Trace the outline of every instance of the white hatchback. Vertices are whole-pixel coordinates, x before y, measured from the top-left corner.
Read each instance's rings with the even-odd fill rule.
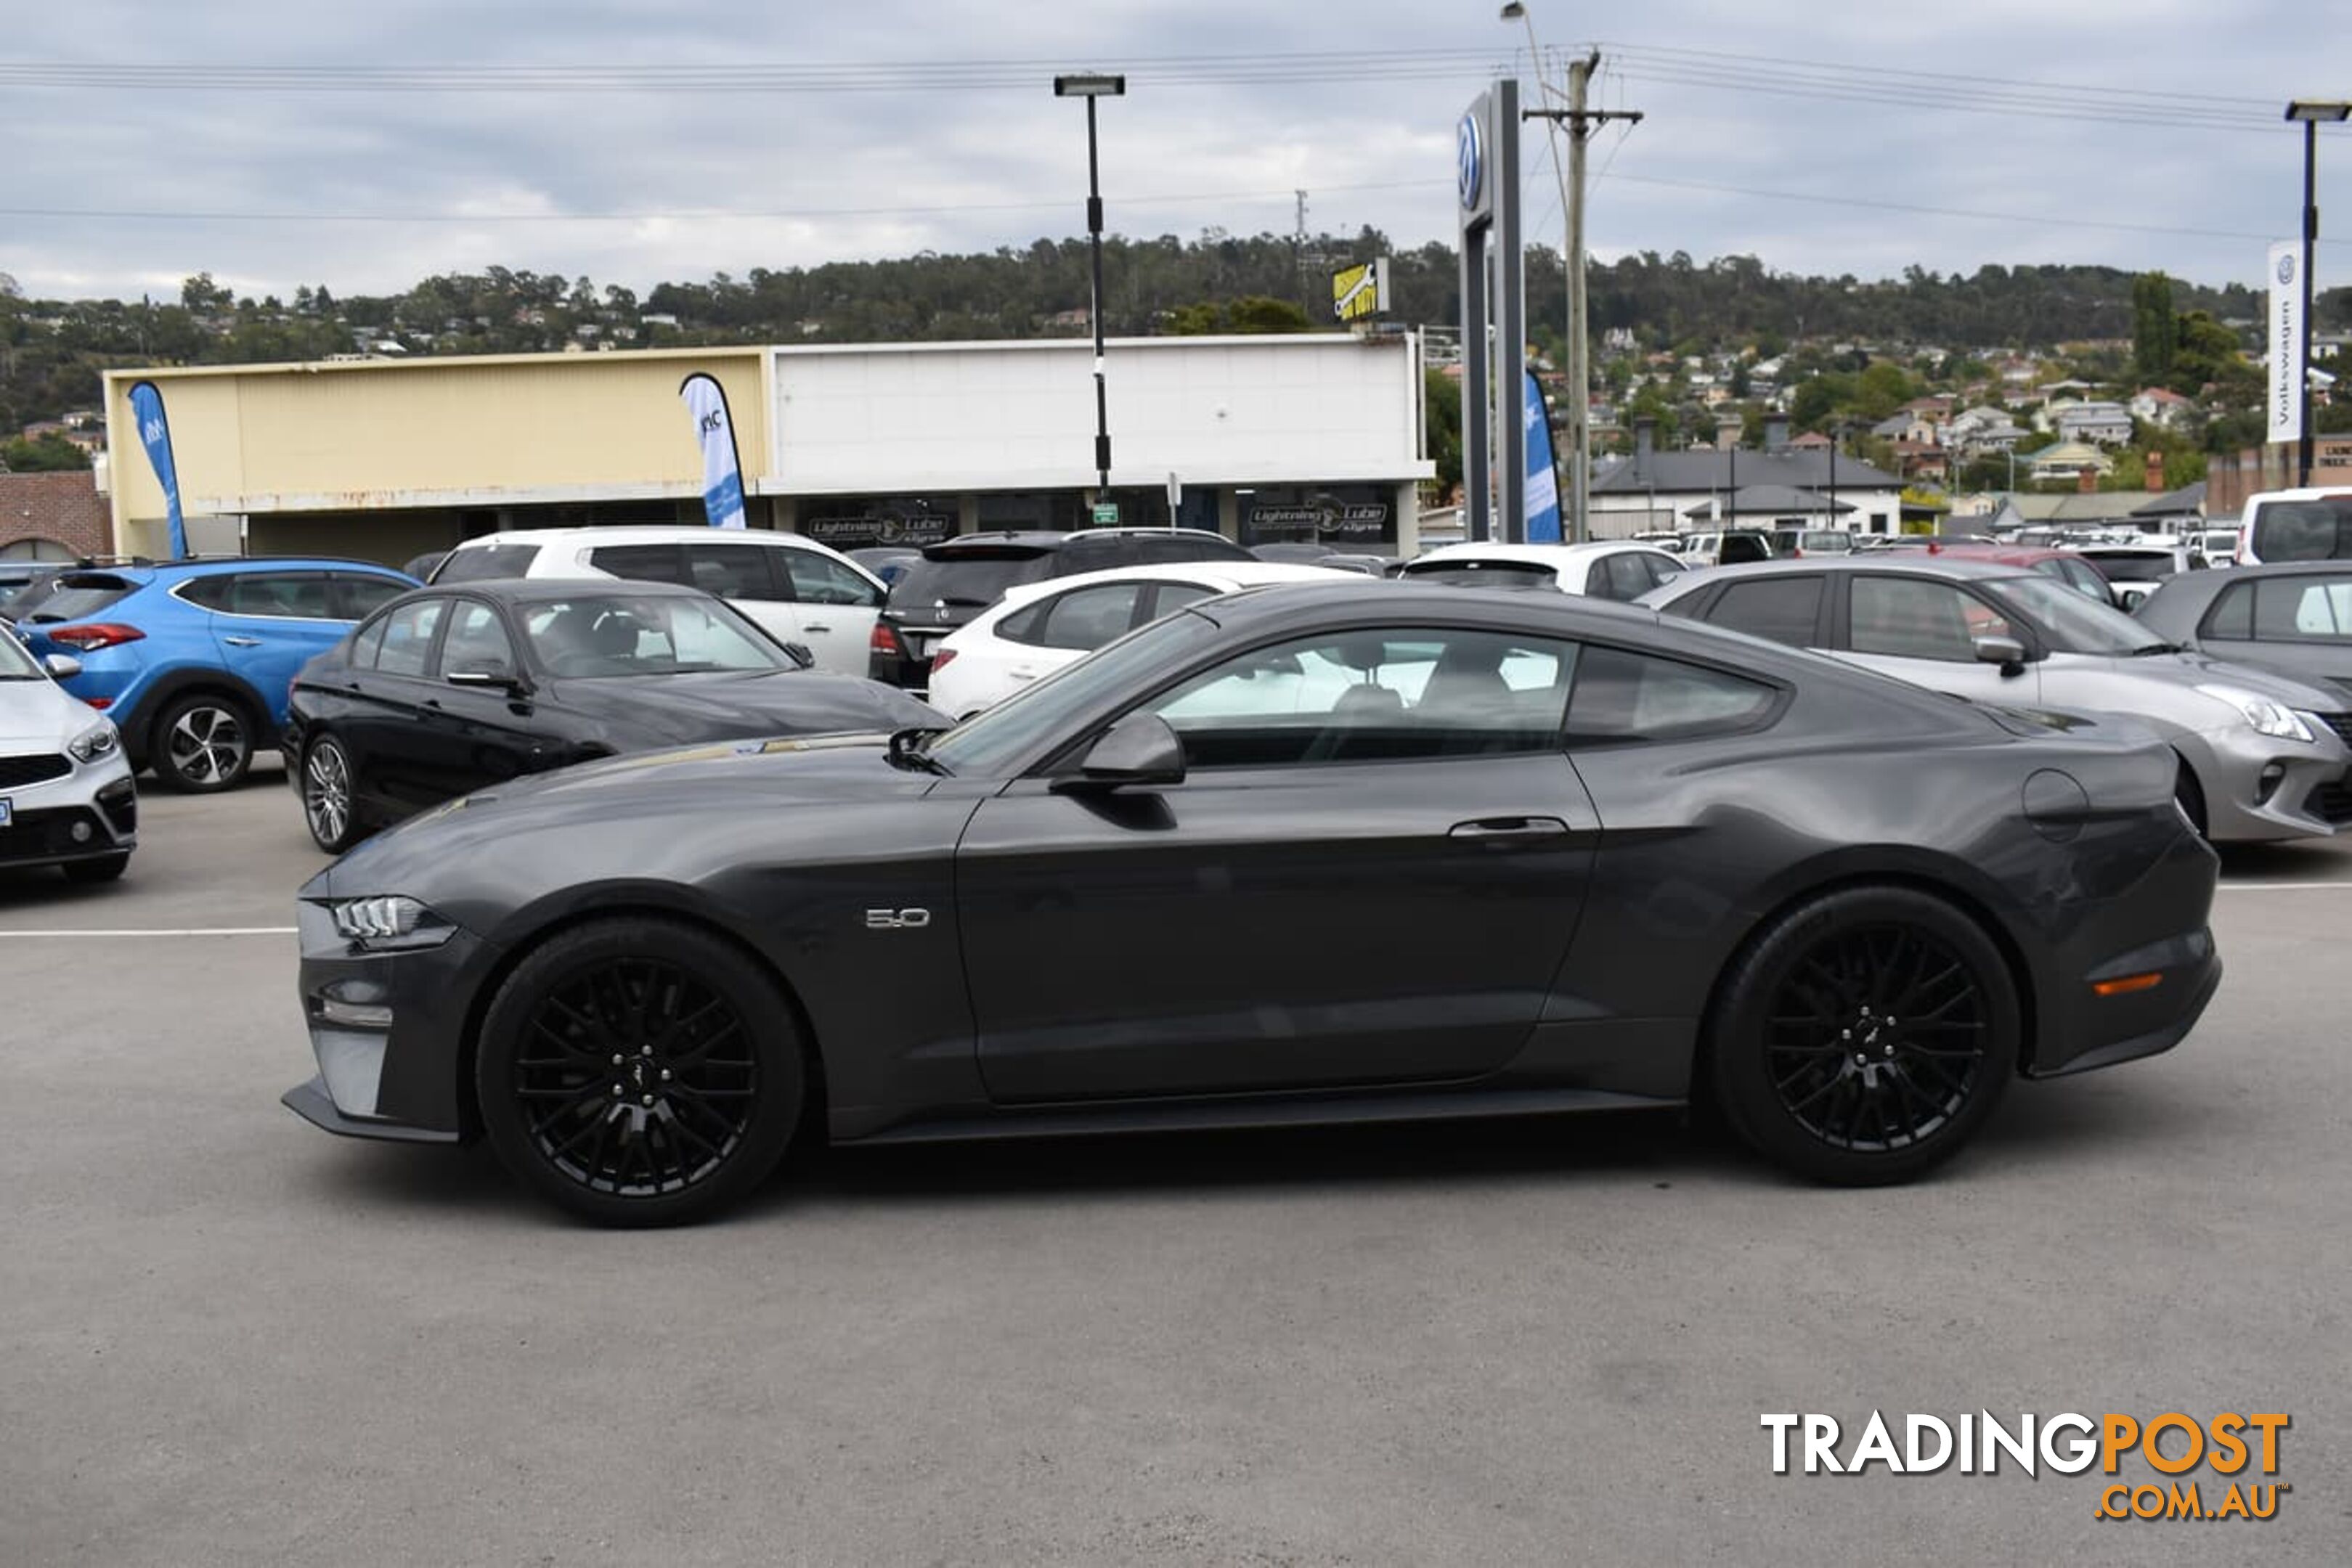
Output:
[[[1691,570],[1692,564],[1651,544],[1631,539],[1569,544],[1459,543],[1433,549],[1406,563],[1398,575],[1410,581],[1463,586],[1544,589],[1626,602]]]
[[[706,527],[649,526],[514,530],[468,539],[449,552],[429,579],[435,585],[494,578],[605,578],[684,583],[727,601],[780,641],[806,646],[820,670],[865,676],[875,621],[887,591],[881,580],[832,549],[798,535],[768,529],[719,530]]]
[[[115,726],[57,684],[79,672],[77,661],[60,653],[38,662],[12,632],[0,626],[0,867],[58,865],[71,882],[107,882],[121,874],[135,846],[135,789]]]
[[[1361,572],[1289,563],[1208,560],[1108,569],[1014,586],[1002,600],[940,643],[929,670],[929,701],[956,720],[968,717],[1137,628],[1196,601],[1263,584],[1330,580],[1367,583]]]

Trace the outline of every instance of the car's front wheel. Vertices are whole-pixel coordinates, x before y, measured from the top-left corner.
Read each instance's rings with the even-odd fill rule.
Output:
[[[306,825],[318,847],[330,854],[341,854],[362,836],[357,819],[351,758],[341,742],[331,736],[320,736],[305,747],[302,754],[300,790]]]
[[[238,701],[209,693],[197,693],[173,700],[157,718],[149,749],[150,760],[160,783],[174,791],[194,793],[222,791],[240,784],[250,768],[255,740],[254,724]]]
[[[1847,888],[1814,899],[1780,917],[1735,959],[1711,1024],[1711,1062],[1716,1097],[1730,1125],[1758,1153],[1800,1176],[1839,1185],[1879,1185],[1914,1178],[1957,1152],[1991,1113],[2017,1064],[2022,1027],[2016,988],[2002,955],[1976,922],[1938,898],[1908,887]]]
[[[727,942],[688,924],[631,916],[597,922],[562,933],[527,956],[500,988],[486,1015],[476,1061],[476,1092],[483,1126],[502,1164],[533,1190],[584,1219],[613,1226],[658,1226],[696,1221],[739,1199],[776,1167],[800,1119],[803,1094],[803,1045],[787,997],[758,963]]]

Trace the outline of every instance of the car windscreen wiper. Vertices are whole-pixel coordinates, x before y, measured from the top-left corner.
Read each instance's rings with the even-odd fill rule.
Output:
[[[893,766],[906,769],[925,771],[942,777],[952,777],[951,769],[928,754],[927,748],[931,737],[940,732],[937,728],[927,727],[912,727],[895,731],[889,737],[887,758]]]

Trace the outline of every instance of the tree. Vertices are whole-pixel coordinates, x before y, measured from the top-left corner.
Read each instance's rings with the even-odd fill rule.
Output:
[[[235,305],[233,291],[216,283],[208,271],[184,279],[181,297],[183,307],[194,314],[206,314],[226,311]]]
[[[1438,369],[1425,371],[1424,415],[1426,449],[1435,466],[1438,485],[1448,493],[1462,482],[1463,447],[1461,426],[1462,384]]]
[[[2133,284],[2134,342],[2134,371],[2141,386],[2167,387],[2171,380],[2179,335],[2171,281],[2162,271],[2141,274]]]
[[[62,436],[51,431],[35,439],[15,438],[0,444],[0,467],[17,473],[68,471],[90,468],[90,455]]]

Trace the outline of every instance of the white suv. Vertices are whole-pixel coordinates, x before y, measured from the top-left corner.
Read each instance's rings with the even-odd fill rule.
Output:
[[[802,536],[774,530],[649,526],[506,531],[467,540],[443,559],[429,580],[437,585],[494,578],[613,578],[687,584],[728,601],[780,641],[802,643],[821,670],[866,675],[874,623],[887,591],[881,580],[845,557]]]
[[[57,682],[79,673],[78,662],[61,653],[38,662],[12,632],[0,625],[0,866],[59,865],[68,879],[79,883],[109,881],[121,874],[135,846],[136,806],[132,776],[113,723],[63,690]]]
[[[2315,487],[2261,493],[2249,497],[2244,504],[2237,559],[2240,565],[2252,566],[2265,563],[2352,559],[2352,487]]]

